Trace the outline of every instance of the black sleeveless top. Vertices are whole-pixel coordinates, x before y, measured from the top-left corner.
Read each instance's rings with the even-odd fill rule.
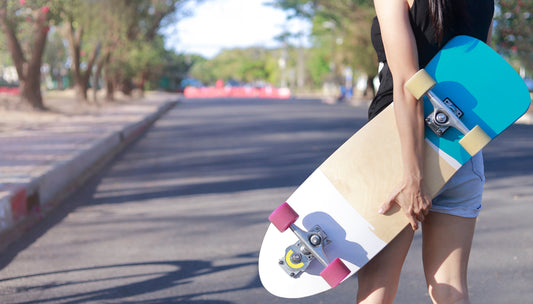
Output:
[[[468,22],[451,28],[444,29],[444,34],[442,44],[439,44],[435,37],[435,29],[432,22],[429,9],[429,0],[415,0],[410,11],[410,21],[416,41],[420,68],[424,67],[433,57],[439,50],[441,45],[445,44],[452,38],[458,35],[468,35],[474,37],[483,41],[487,40],[488,33],[494,12],[494,0],[465,0],[466,6],[466,13],[469,18]],[[374,18],[371,30],[371,39],[377,54],[378,59],[383,65],[379,73],[380,86],[369,108],[368,115],[370,120],[377,115],[393,101],[393,84],[392,75],[388,67],[378,20]]]

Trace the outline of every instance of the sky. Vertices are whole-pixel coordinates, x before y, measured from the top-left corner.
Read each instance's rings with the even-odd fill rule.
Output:
[[[171,25],[164,31],[166,39],[166,46],[179,53],[198,54],[211,59],[224,48],[247,47],[254,46],[275,47],[279,46],[279,42],[275,41],[274,37],[282,33],[284,28],[290,28],[291,32],[310,31],[310,26],[305,22],[301,20],[286,21],[286,12],[263,4],[269,0],[205,0],[199,3],[194,2],[187,8],[191,10],[192,15],[180,20],[177,24]]]

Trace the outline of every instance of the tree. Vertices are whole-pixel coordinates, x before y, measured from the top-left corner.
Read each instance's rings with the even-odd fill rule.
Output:
[[[496,2],[497,6],[495,19],[494,44],[499,52],[512,58],[516,58],[529,72],[533,72],[533,52],[531,48],[533,44],[533,2],[521,0],[500,0]]]
[[[341,79],[343,74],[343,66],[350,66],[363,72],[367,75],[369,88],[373,88],[371,83],[377,72],[377,59],[370,38],[370,30],[372,19],[375,15],[372,0],[340,0],[336,1],[320,0],[277,0],[270,4],[290,13],[289,18],[306,18],[313,23],[312,35],[316,50],[312,57],[320,61],[310,64],[316,69],[323,69],[325,60],[329,61],[333,79]]]
[[[49,29],[54,20],[57,20],[58,14],[59,0],[51,1],[46,1],[38,0],[25,2],[25,0],[15,1],[2,0],[0,3],[0,26],[5,37],[7,47],[18,74],[22,101],[36,109],[45,109],[43,102],[40,88],[41,74],[41,66]]]
[[[172,51],[165,51],[165,63],[162,69],[153,74],[149,84],[151,88],[157,87],[169,91],[175,92],[182,87],[180,87],[181,81],[187,77],[189,71],[194,64],[200,60],[206,60],[198,55],[192,55],[178,54]]]
[[[72,0],[71,5],[63,8],[63,19],[64,21],[62,30],[66,38],[68,39],[69,51],[72,60],[71,69],[73,74],[75,91],[78,99],[88,101],[87,89],[88,91],[90,77],[92,73],[93,68],[100,53],[102,42],[101,33],[105,31],[100,14],[105,11],[105,7],[102,1],[96,1]]]
[[[115,88],[119,88],[127,95],[131,94],[134,81],[142,88],[146,80],[154,69],[162,66],[165,51],[161,37],[158,32],[162,25],[179,11],[181,4],[188,0],[116,0],[112,1],[104,0],[74,0],[77,5],[65,11],[65,31],[68,38],[71,56],[73,60],[72,68],[78,94],[86,100],[90,76],[93,75],[93,87],[97,88],[102,72],[106,82],[106,98],[113,101]]]
[[[50,77],[57,83],[57,88],[63,89],[63,80],[64,72],[66,69],[66,64],[68,56],[67,48],[61,35],[58,33],[57,28],[53,27],[50,31],[47,42],[43,59],[44,63],[48,64],[49,68]]]
[[[273,83],[278,82],[275,73],[277,65],[274,51],[269,51],[263,48],[253,47],[240,49],[241,48],[223,50],[222,52],[212,59],[207,61],[200,61],[192,67],[190,73],[192,77],[196,78],[205,83],[213,83],[219,79],[227,80],[231,79],[237,81],[250,83],[258,81],[263,81]]]
[[[120,84],[122,90],[126,95],[130,94],[133,87],[133,78],[137,76],[137,83],[142,91],[146,78],[150,72],[148,66],[154,63],[155,58],[159,59],[163,58],[156,54],[164,50],[163,44],[157,42],[162,38],[158,32],[166,19],[175,17],[181,6],[188,0],[123,0],[121,1],[113,1],[115,8],[119,8],[118,17],[121,22],[120,28],[125,31],[125,37],[120,37],[121,51],[113,53],[111,61],[115,65],[114,69],[109,69],[115,71],[114,78],[114,82]],[[148,60],[138,61],[140,53],[147,56]],[[156,50],[150,50],[149,46],[159,48]],[[119,69],[115,66],[118,64],[122,65]]]
[[[313,86],[318,87],[324,82],[324,75],[329,75],[330,69],[329,50],[324,48],[315,48],[310,51],[309,59],[307,65],[310,77],[313,83]]]
[[[3,33],[0,47],[7,50],[18,73],[22,100],[33,107],[39,109],[45,109],[40,89],[41,69],[48,33],[52,26],[52,33],[60,32],[66,39],[70,55],[70,63],[77,95],[83,100],[87,100],[87,90],[92,75],[96,89],[101,74],[105,74],[107,85],[107,97],[112,100],[114,89],[120,87],[127,95],[132,91],[134,81],[141,88],[163,69],[164,61],[169,58],[159,31],[161,27],[181,16],[182,5],[188,0],[31,0],[0,0],[0,27]],[[56,60],[62,61],[51,50],[45,59],[52,65],[57,64]],[[61,49],[61,39],[53,37],[53,49]]]

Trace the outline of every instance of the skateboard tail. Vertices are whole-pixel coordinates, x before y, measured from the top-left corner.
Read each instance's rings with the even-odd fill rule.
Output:
[[[356,211],[333,185],[319,168],[286,200],[300,216],[294,224],[310,232],[318,224],[332,242],[323,248],[329,262],[339,259],[348,269],[351,276],[372,257],[387,244],[374,233],[374,228]],[[297,278],[290,277],[280,265],[279,260],[285,257],[287,246],[294,243],[298,240],[294,233],[288,229],[281,233],[272,223],[268,229],[262,244],[259,259],[259,272],[262,285],[273,295],[284,298],[299,298],[311,296],[328,290],[346,279],[339,280],[339,270],[334,270],[333,275],[335,279],[326,281],[321,275],[325,267],[318,260],[314,260],[305,271]]]

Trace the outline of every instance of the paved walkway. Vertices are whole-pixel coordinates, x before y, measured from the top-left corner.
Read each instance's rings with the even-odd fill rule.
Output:
[[[150,93],[144,98],[134,102],[120,103],[115,106],[106,106],[96,110],[79,112],[71,116],[54,113],[47,113],[22,115],[18,112],[5,111],[0,119],[0,232],[2,244],[10,240],[3,240],[15,236],[18,230],[24,230],[37,218],[41,217],[63,198],[99,168],[103,164],[136,138],[166,111],[176,104],[179,95],[160,93]]]

